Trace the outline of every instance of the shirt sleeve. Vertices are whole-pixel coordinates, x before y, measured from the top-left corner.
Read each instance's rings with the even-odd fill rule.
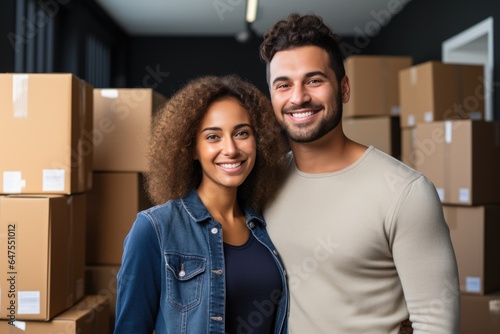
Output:
[[[443,215],[442,205],[433,184],[425,176],[420,176],[405,189],[396,206],[393,224],[393,255],[395,263],[402,285],[413,329],[413,334],[448,333],[459,333],[460,299],[460,293],[456,260],[448,228]]]
[[[158,311],[161,289],[161,269],[162,263],[159,242],[151,222],[146,215],[139,213],[125,240],[121,266],[117,278],[117,295],[115,329],[114,334],[151,334],[155,326],[156,316]]]

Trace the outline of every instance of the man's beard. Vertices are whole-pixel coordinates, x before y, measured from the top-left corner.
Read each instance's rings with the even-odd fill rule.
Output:
[[[336,107],[331,115],[330,113],[327,118],[323,118],[317,126],[308,130],[306,129],[312,126],[307,124],[294,124],[293,126],[289,126],[285,121],[280,121],[280,125],[287,136],[289,140],[299,143],[306,143],[316,141],[337,127],[342,118],[343,107],[341,91],[339,91],[337,95]],[[289,111],[304,109],[311,109],[315,110],[322,109],[324,110],[324,106],[320,104],[308,102],[298,106],[286,110]]]

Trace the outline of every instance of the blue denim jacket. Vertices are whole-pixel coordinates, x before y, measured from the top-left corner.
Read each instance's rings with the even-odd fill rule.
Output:
[[[116,313],[115,334],[151,334],[153,329],[159,334],[178,334],[217,333],[224,334],[225,284],[222,226],[212,218],[194,190],[184,198],[167,202],[139,213],[125,241],[121,268],[117,276],[118,286]],[[289,297],[284,268],[266,231],[264,219],[249,209],[245,209],[246,223],[256,239],[268,248],[276,262],[282,278],[283,292],[277,310],[276,326],[273,333],[287,333],[288,305]]]

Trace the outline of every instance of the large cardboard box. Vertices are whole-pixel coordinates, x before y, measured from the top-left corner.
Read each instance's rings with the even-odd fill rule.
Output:
[[[500,289],[500,267],[497,262],[500,257],[500,244],[498,241],[500,238],[500,204],[498,205],[466,207],[468,206],[456,206],[444,205],[443,209],[446,221],[450,229],[450,234],[454,249],[459,271],[460,288],[463,293],[480,294],[486,294]]]
[[[500,333],[500,291],[483,296],[475,295],[461,294],[461,305],[460,328],[460,334]]]
[[[6,279],[0,280],[0,295],[1,319],[10,319],[14,317],[18,320],[48,320],[71,306],[83,297],[85,281],[84,253],[84,240],[85,216],[85,193],[71,196],[53,195],[13,195],[0,197],[0,230],[2,234],[0,240],[0,248],[7,258],[0,263],[0,269]]]
[[[24,193],[29,194],[70,194],[84,192],[91,188],[93,144],[91,136],[92,126],[92,86],[71,74],[0,74],[0,192],[6,194]]]
[[[457,119],[484,119],[484,101],[483,66],[478,65],[448,64],[436,61],[429,61],[404,69],[399,72],[401,124],[402,128],[415,126],[419,122],[428,122]]]
[[[350,83],[351,93],[349,102],[343,106],[343,117],[366,116],[384,116],[399,115],[400,104],[399,99],[399,71],[413,65],[413,58],[409,56],[369,55],[352,55],[345,59],[345,69]]]
[[[493,203],[500,203],[500,121],[493,122],[465,120],[453,120],[428,123],[419,123],[416,127],[416,148],[414,152],[415,168],[427,176],[436,186],[442,202],[446,204],[469,205],[477,205]]]
[[[0,332],[7,334],[63,334],[110,334],[109,313],[109,299],[103,295],[92,295],[90,296],[85,296],[82,300],[66,311],[49,321],[17,321],[12,324],[5,320],[0,321]]]
[[[147,160],[145,156],[150,134],[152,117],[154,113],[166,100],[164,96],[149,88],[130,88],[128,89],[94,89],[94,126],[93,135],[95,147],[94,158],[94,171],[147,172]]]
[[[398,159],[400,158],[401,148],[401,135],[398,116],[374,116],[370,117],[360,117],[343,119],[342,124],[345,133],[349,138],[366,146],[372,145],[384,152]]]
[[[131,227],[139,211],[146,209],[152,205],[147,196],[144,189],[144,182],[142,173],[124,173],[94,172],[94,188],[89,194],[89,205],[87,229],[87,250],[86,263],[89,265],[120,265],[123,251],[123,242]]]
[[[104,295],[109,298],[110,314],[110,326],[112,330],[114,329],[116,306],[117,292],[117,275],[121,266],[113,266],[102,265],[98,266],[86,266],[86,277],[85,281],[86,287],[85,291],[87,295]]]

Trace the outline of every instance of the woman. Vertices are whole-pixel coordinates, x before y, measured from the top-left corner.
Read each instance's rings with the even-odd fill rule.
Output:
[[[122,265],[118,275],[115,333],[151,334],[179,333],[287,333],[288,292],[283,267],[267,234],[264,221],[258,213],[274,195],[285,164],[283,160],[287,147],[277,124],[269,101],[256,87],[235,76],[216,77],[208,76],[193,80],[175,94],[155,117],[149,154],[150,169],[146,176],[148,193],[156,206],[139,213],[125,241]]]

